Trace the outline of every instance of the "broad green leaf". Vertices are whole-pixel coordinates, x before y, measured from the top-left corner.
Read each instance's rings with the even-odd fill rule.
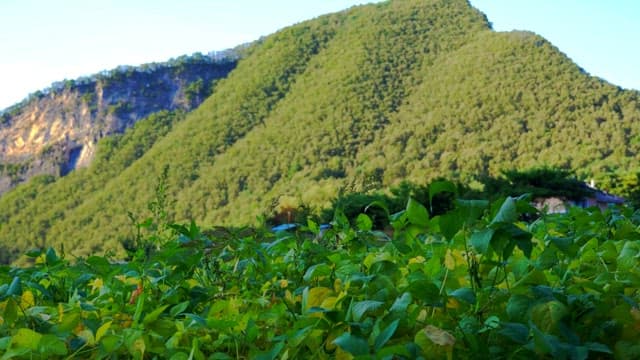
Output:
[[[17,276],[15,276],[12,281],[6,293],[6,295],[11,296],[21,296],[22,294],[22,284],[21,279]]]
[[[508,316],[511,321],[523,321],[528,318],[528,313],[531,301],[527,296],[522,295],[514,294],[509,299],[507,303],[506,310]]]
[[[491,223],[493,224],[500,223],[512,223],[517,220],[517,216],[516,203],[515,199],[511,197],[507,197],[501,206],[498,212],[494,218]]]
[[[17,348],[26,348],[35,351],[38,349],[38,345],[42,337],[42,335],[30,329],[26,328],[20,328],[12,338],[12,347]]]
[[[531,319],[536,325],[540,329],[548,333],[553,331],[561,320],[568,314],[568,310],[566,306],[558,301],[554,300],[548,302],[536,305],[532,308]]]
[[[31,350],[27,348],[20,347],[18,348],[12,348],[1,355],[3,355],[0,359],[1,360],[5,360],[15,358],[17,357],[30,358],[25,356],[31,352]]]
[[[371,231],[373,226],[373,223],[371,219],[368,215],[362,213],[357,216],[356,221],[356,225],[360,231]]]
[[[269,350],[252,356],[253,359],[260,360],[275,360],[278,356],[278,355],[282,350],[284,348],[285,344],[284,342],[278,342]]]
[[[617,269],[620,271],[629,271],[638,265],[639,260],[638,258],[638,254],[640,250],[640,247],[636,241],[628,241],[624,243],[624,244],[617,258]]]
[[[446,239],[451,240],[455,235],[462,227],[463,223],[463,219],[457,211],[453,211],[442,215],[438,216],[438,223],[440,228],[440,232],[444,235]]]
[[[385,302],[369,300],[365,300],[361,301],[355,303],[353,307],[353,317],[354,321],[360,321],[364,315],[364,314],[368,312],[375,311],[381,307]]]
[[[425,229],[428,225],[429,219],[429,215],[427,209],[421,204],[412,198],[409,198],[406,209],[406,214],[410,224],[417,225]]]
[[[76,327],[81,320],[81,317],[79,313],[74,311],[74,312],[65,313],[62,318],[62,321],[58,324],[57,329],[61,332],[65,332],[70,331]]]
[[[39,342],[38,347],[40,353],[48,355],[48,356],[53,355],[58,355],[62,356],[67,354],[67,350],[65,342],[53,335],[47,334],[43,335]]]
[[[183,302],[182,302],[173,306],[170,311],[170,315],[171,317],[175,317],[179,314],[180,314],[186,310],[190,303],[190,301],[188,300]]]
[[[7,337],[0,338],[0,350],[6,350],[9,348],[11,341],[11,337],[9,336],[5,336]]]
[[[345,351],[355,356],[364,355],[369,354],[369,346],[366,340],[363,339],[345,332],[334,340],[333,343],[341,348]]]
[[[15,300],[11,298],[7,300],[3,314],[3,317],[6,324],[12,325],[16,322],[18,315],[18,307],[15,301]]]
[[[379,351],[391,338],[395,332],[398,326],[400,319],[396,319],[390,324],[382,331],[380,333],[376,338],[374,347],[376,351]]]
[[[575,251],[572,251],[571,248],[574,243],[574,239],[570,237],[548,236],[544,239],[547,239],[561,251],[566,254],[571,256],[575,256]]]
[[[408,307],[412,300],[411,294],[409,292],[405,292],[399,297],[395,300],[389,311],[393,313],[394,312],[401,313],[406,311]]]
[[[475,304],[476,302],[476,296],[472,289],[468,288],[460,288],[451,292],[449,295],[450,296],[463,301],[469,304]]]
[[[321,306],[325,299],[333,294],[332,290],[326,287],[315,287],[313,288],[306,288],[303,292],[303,310],[307,311],[311,308]]]
[[[407,254],[411,253],[412,249],[410,245],[411,241],[407,235],[407,233],[403,231],[399,233],[396,231],[393,238],[392,243],[397,250],[403,254]]]
[[[385,202],[381,201],[374,201],[365,207],[364,211],[367,212],[370,207],[377,207],[383,210],[388,218],[389,217],[390,217],[388,206]]]
[[[488,253],[490,244],[494,233],[494,229],[490,228],[486,228],[479,231],[474,232],[471,236],[471,245],[475,248],[478,253],[485,255]]]
[[[96,342],[99,342],[109,329],[112,323],[112,321],[108,321],[99,327],[96,332],[95,338]]]
[[[162,305],[150,313],[148,313],[144,318],[142,323],[146,325],[158,319],[159,316],[163,313],[165,309],[169,307],[169,305]]]
[[[304,282],[309,282],[316,278],[330,275],[332,270],[327,264],[321,263],[323,264],[315,264],[308,268],[303,277]]]
[[[178,353],[174,353],[170,358],[170,360],[188,360],[190,355],[184,352],[176,352]]]
[[[320,233],[320,229],[317,223],[315,222],[310,218],[308,218],[307,221],[307,226],[312,233],[314,234],[318,234]]]
[[[583,344],[590,351],[602,353],[612,354],[613,353],[609,347],[603,344],[599,343],[592,342],[588,342]]]
[[[457,196],[458,194],[457,188],[455,184],[450,181],[435,181],[429,184],[429,202],[432,203],[434,196],[440,193],[445,192],[449,192]]]
[[[480,218],[489,206],[489,202],[486,200],[468,200],[456,199],[456,205],[458,210],[457,212],[462,218],[465,224],[470,225],[476,220]]]
[[[615,242],[611,241],[612,240],[608,240],[601,244],[599,248],[598,255],[607,263],[612,263],[616,261],[618,256],[618,250],[615,245]]]
[[[534,325],[531,325],[531,328],[533,336],[533,344],[535,352],[539,354],[552,354],[557,353],[557,346],[552,336],[547,334],[543,332]]]
[[[35,249],[28,250],[25,254],[27,256],[32,258],[36,258],[41,255],[42,255],[43,250],[39,248],[35,248]]]
[[[545,270],[549,269],[558,263],[557,250],[552,247],[546,247],[543,251],[534,262],[536,268],[540,270]]]
[[[117,335],[104,335],[101,339],[100,344],[103,349],[108,353],[113,353],[117,351],[122,345],[123,344],[122,339],[122,337]]]
[[[46,263],[49,265],[53,265],[57,263],[58,263],[59,259],[58,256],[55,251],[52,247],[49,247],[46,251]]]
[[[501,329],[497,332],[501,335],[504,336],[517,343],[523,345],[528,342],[529,334],[529,328],[523,324],[517,323],[505,323],[501,323]]]

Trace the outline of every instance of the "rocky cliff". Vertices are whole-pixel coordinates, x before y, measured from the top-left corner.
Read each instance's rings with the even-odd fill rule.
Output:
[[[123,66],[88,77],[55,83],[48,89],[34,93],[22,102],[7,109],[0,113],[0,194],[36,175],[44,174],[62,176],[77,168],[87,166],[93,158],[94,146],[99,139],[114,133],[120,133],[140,119],[160,110],[191,110],[211,94],[217,80],[226,76],[234,68],[239,57],[237,51],[205,55],[184,56],[164,63],[156,63],[133,67]]]

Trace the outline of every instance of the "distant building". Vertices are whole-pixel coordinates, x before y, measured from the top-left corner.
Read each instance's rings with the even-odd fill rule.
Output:
[[[592,180],[590,184],[584,183],[584,185],[589,191],[590,195],[584,197],[578,200],[571,200],[561,196],[540,197],[533,200],[532,205],[541,211],[544,211],[548,213],[563,213],[567,212],[568,208],[572,206],[576,206],[584,208],[597,207],[601,210],[605,210],[611,205],[621,205],[625,203],[625,199],[595,188],[595,184]]]

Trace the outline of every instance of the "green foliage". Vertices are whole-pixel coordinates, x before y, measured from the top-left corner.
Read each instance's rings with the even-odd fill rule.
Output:
[[[123,261],[94,255],[70,260],[52,249],[27,252],[34,264],[26,267],[0,267],[0,348],[4,358],[33,359],[130,357],[135,358],[301,358],[322,359],[334,357],[392,358],[634,358],[638,356],[640,283],[637,258],[640,254],[639,216],[627,209],[599,213],[576,208],[569,213],[545,216],[531,223],[519,221],[524,199],[509,198],[493,204],[475,200],[459,200],[450,212],[430,217],[426,207],[414,200],[389,219],[395,230],[387,237],[358,221],[354,228],[343,215],[336,215],[333,228],[321,235],[304,232],[275,234],[258,229],[250,234],[229,237],[207,236],[195,225],[170,225],[177,234],[146,256]]]
[[[125,213],[143,214],[147,202],[154,198],[152,179],[157,179],[168,164],[166,196],[176,201],[166,210],[168,221],[196,221],[200,224],[234,226],[255,224],[286,197],[314,211],[329,207],[340,194],[361,193],[342,205],[352,222],[365,205],[380,199],[377,191],[400,186],[403,181],[423,185],[443,177],[467,184],[478,176],[496,177],[505,170],[538,168],[543,165],[574,172],[583,179],[610,172],[624,174],[636,172],[640,155],[640,93],[625,91],[588,75],[542,37],[526,32],[497,33],[490,30],[486,17],[463,0],[398,0],[353,8],[287,27],[249,47],[235,69],[215,85],[215,92],[181,122],[147,143],[143,136],[132,139],[136,156],[118,160],[107,151],[97,157],[127,166],[96,165],[95,169],[107,169],[99,176],[93,169],[56,181],[56,185],[31,197],[36,185],[29,185],[0,197],[0,238],[4,245],[26,249],[44,244],[56,247],[63,243],[78,256],[100,251],[121,251],[122,240],[112,236],[131,224]],[[396,214],[411,197],[424,204],[432,219],[453,209],[460,213],[439,218],[447,239],[455,235],[456,216],[478,212],[482,204],[469,202],[457,208],[453,190],[435,194],[426,188],[411,195],[383,194]],[[387,223],[385,212],[371,205],[367,213],[375,230]],[[116,136],[100,146],[116,146],[120,140]],[[448,201],[429,201],[435,196]]]
[[[3,256],[12,254],[11,258],[1,259],[4,264],[15,259],[15,255],[34,247],[53,246],[57,248],[64,244],[68,249],[77,250],[84,249],[85,254],[101,249],[108,251],[123,252],[120,242],[127,241],[127,238],[111,239],[107,242],[99,240],[91,240],[84,235],[81,241],[71,241],[66,235],[70,226],[82,227],[85,223],[87,216],[92,212],[101,212],[101,222],[107,223],[112,216],[105,209],[112,205],[106,202],[93,202],[92,198],[104,190],[105,185],[146,153],[156,141],[171,130],[174,124],[183,118],[185,114],[178,112],[160,112],[138,122],[123,135],[105,138],[98,143],[94,160],[89,168],[76,171],[61,179],[56,179],[51,176],[34,177],[29,183],[20,186],[0,198],[0,233],[3,245],[8,251]],[[120,229],[129,228],[130,222],[125,214],[127,210],[134,211],[132,207],[114,209],[123,217],[114,219]],[[136,214],[144,213],[141,208]],[[74,213],[81,215],[74,217]],[[84,251],[73,252],[79,254]]]
[[[527,194],[531,194],[532,198],[543,197],[561,197],[572,200],[580,200],[593,194],[594,190],[587,187],[585,183],[576,179],[575,175],[571,171],[563,169],[544,167],[522,171],[514,170],[507,170],[502,172],[502,177],[498,178],[488,178],[483,179],[485,187],[484,192],[488,195],[495,197]]]

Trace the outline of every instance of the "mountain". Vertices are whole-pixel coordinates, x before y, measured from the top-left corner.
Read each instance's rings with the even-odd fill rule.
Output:
[[[484,175],[495,175],[505,169],[554,166],[576,171],[583,176],[595,176],[607,171],[633,172],[640,157],[640,92],[627,91],[589,75],[542,37],[528,32],[493,32],[486,17],[464,0],[393,0],[382,3],[355,7],[288,27],[254,44],[230,75],[219,81],[210,97],[189,114],[163,112],[142,120],[122,135],[98,142],[95,162],[62,178],[38,177],[0,197],[0,244],[11,258],[28,247],[63,244],[71,254],[85,256],[96,251],[122,251],[122,245],[135,236],[137,228],[132,220],[161,215],[164,207],[168,221],[194,221],[204,226],[254,224],[257,216],[274,213],[278,208],[304,205],[316,210],[326,206],[341,191],[365,191],[382,188],[407,180],[420,184],[441,176],[467,182]]]
[[[236,65],[239,54],[231,50],[209,55],[196,54],[177,58],[164,63],[147,64],[137,67],[124,66],[88,77],[54,83],[50,88],[34,93],[22,102],[0,113],[0,194],[36,175],[48,174],[61,177],[75,169],[89,165],[94,155],[96,141],[106,136],[121,133],[141,119],[159,110],[192,110],[211,94],[213,82],[227,75]]]

